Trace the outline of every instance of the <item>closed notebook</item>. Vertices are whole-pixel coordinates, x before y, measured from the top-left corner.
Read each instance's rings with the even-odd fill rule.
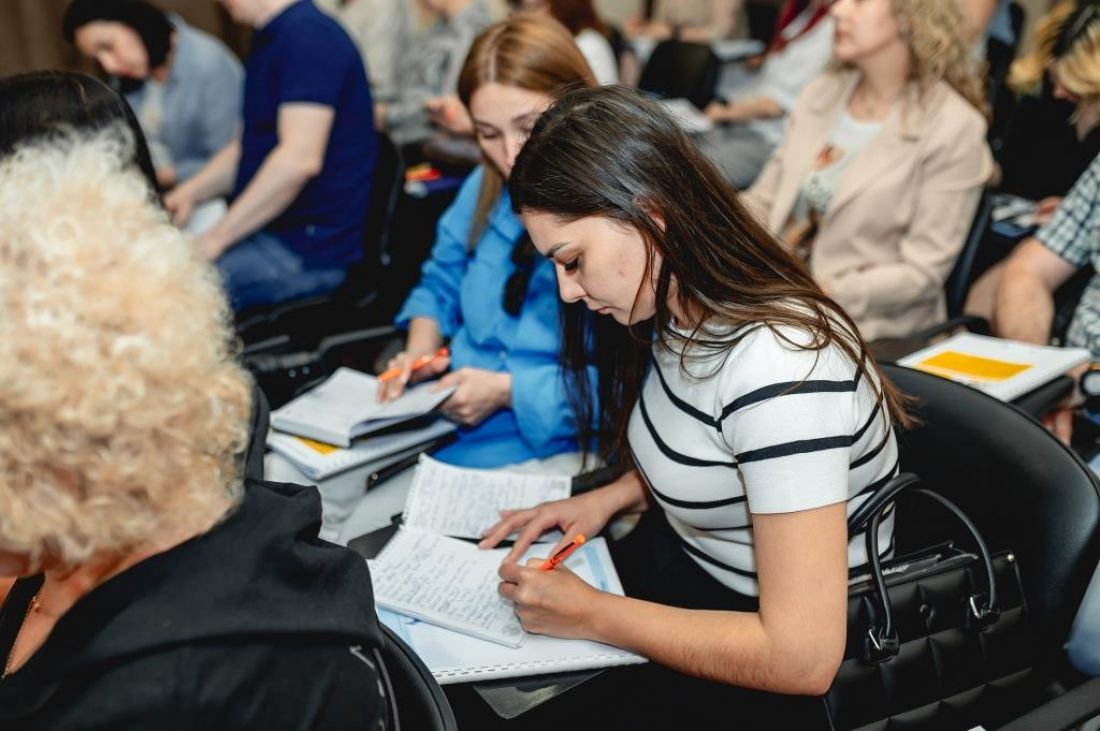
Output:
[[[1004,401],[1011,401],[1047,383],[1089,360],[1089,352],[1083,349],[1042,346],[966,333],[962,333],[900,359],[899,364],[956,381],[975,388]]]
[[[415,447],[427,445],[455,431],[456,425],[443,419],[437,419],[424,427],[368,437],[356,441],[348,448],[342,448],[303,437],[273,432],[268,435],[267,446],[294,464],[304,475],[313,480],[324,480],[331,476],[368,463],[377,462],[397,453],[406,454]]]
[[[315,440],[327,444],[347,448],[353,439],[427,414],[437,407],[452,394],[455,388],[437,389],[435,384],[427,383],[408,389],[400,398],[381,404],[377,400],[378,380],[373,376],[347,368],[339,368],[334,374],[319,386],[271,413],[271,422],[274,429]]]
[[[589,640],[565,639],[528,633],[520,646],[512,647],[426,622],[380,605],[377,610],[379,618],[413,648],[440,684],[519,677],[609,667],[647,662],[644,658],[622,649]],[[623,592],[604,539],[594,538],[585,543],[566,560],[565,566],[596,588],[619,595]],[[529,549],[528,555],[542,557],[548,553],[550,547],[543,545]],[[499,555],[493,559],[499,564]]]

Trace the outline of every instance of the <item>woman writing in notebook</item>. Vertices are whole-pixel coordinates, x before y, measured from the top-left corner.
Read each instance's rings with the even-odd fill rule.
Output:
[[[750,215],[718,172],[658,106],[622,89],[606,88],[568,93],[538,121],[513,170],[510,192],[538,251],[556,266],[561,297],[568,303],[562,358],[580,423],[588,423],[592,392],[583,370],[591,360],[598,365],[599,441],[604,457],[634,466],[618,480],[594,491],[527,510],[507,511],[480,544],[489,548],[517,530],[519,537],[501,569],[501,590],[529,631],[602,641],[647,656],[655,664],[635,671],[631,707],[644,723],[660,716],[667,692],[646,693],[639,688],[669,688],[700,701],[676,703],[673,724],[691,729],[690,714],[735,713],[728,694],[770,702],[749,689],[804,695],[820,695],[830,686],[844,650],[848,567],[865,562],[861,537],[848,544],[845,515],[899,470],[892,422],[906,422],[900,395],[882,376],[849,317],[827,296],[789,252]],[[595,536],[612,518],[626,513],[642,513],[638,528],[611,549],[628,598],[597,591],[569,573],[513,563],[535,538],[549,529]],[[607,316],[587,328],[585,309]],[[883,525],[879,545],[888,545],[893,521]],[[785,712],[799,707],[798,701],[784,700]]]
[[[493,467],[550,457],[575,450],[577,429],[556,361],[562,342],[558,327],[559,310],[553,266],[535,252],[504,188],[519,150],[539,114],[550,104],[552,95],[566,88],[595,86],[594,77],[568,31],[550,18],[520,13],[485,30],[474,43],[458,80],[459,94],[470,115],[486,162],[470,175],[439,223],[437,240],[418,286],[412,291],[397,318],[397,326],[408,331],[405,349],[388,364],[402,374],[383,383],[383,398],[394,398],[408,384],[450,371],[441,382],[458,388],[443,406],[444,414],[463,425],[456,443],[436,453],[441,460],[466,466]],[[414,362],[438,352],[445,339],[450,339],[450,359],[437,357],[413,371]]]

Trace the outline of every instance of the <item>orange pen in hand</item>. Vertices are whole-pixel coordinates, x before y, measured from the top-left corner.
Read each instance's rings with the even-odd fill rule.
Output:
[[[414,372],[420,369],[437,359],[449,357],[449,349],[446,347],[442,347],[433,354],[425,355],[415,360],[411,367],[411,371]],[[384,382],[399,376],[402,374],[402,368],[395,367],[387,370],[378,376],[378,381]]]
[[[583,534],[578,534],[572,542],[560,550],[547,560],[540,566],[540,570],[551,570],[568,558],[572,553],[584,543],[586,539]]]

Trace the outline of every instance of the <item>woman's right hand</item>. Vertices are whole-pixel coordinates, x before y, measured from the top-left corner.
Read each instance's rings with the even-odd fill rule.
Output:
[[[402,351],[389,360],[386,367],[386,371],[397,370],[400,374],[379,382],[378,398],[381,403],[395,399],[401,395],[408,384],[415,383],[432,378],[446,371],[450,364],[450,359],[445,357],[438,357],[434,358],[414,371],[411,366],[422,356],[408,351]]]
[[[509,563],[517,561],[534,541],[545,532],[557,528],[565,535],[547,555],[551,555],[573,541],[578,533],[590,538],[601,531],[616,511],[610,502],[600,495],[600,489],[591,492],[561,500],[547,502],[530,509],[501,511],[501,520],[485,531],[478,547],[484,549],[492,548],[518,530],[518,535],[511,550],[502,562]]]

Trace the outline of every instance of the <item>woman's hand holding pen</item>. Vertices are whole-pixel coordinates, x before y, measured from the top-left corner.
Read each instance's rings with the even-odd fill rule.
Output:
[[[379,401],[385,402],[395,399],[403,393],[407,385],[434,377],[447,370],[450,364],[449,356],[431,352],[418,353],[407,350],[399,353],[388,361],[385,372],[380,377],[378,392]],[[386,376],[392,373],[391,377]]]
[[[514,603],[516,613],[526,631],[568,638],[592,638],[594,634],[593,621],[602,596],[606,595],[583,581],[562,565],[550,571],[541,569],[544,559],[531,559],[524,567],[508,561],[501,565],[499,572],[502,581],[497,589],[503,597]]]

